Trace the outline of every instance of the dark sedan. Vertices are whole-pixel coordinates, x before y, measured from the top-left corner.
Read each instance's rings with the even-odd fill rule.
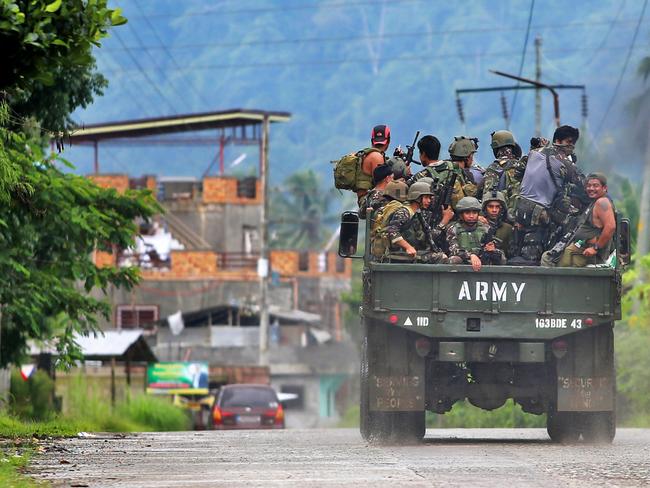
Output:
[[[212,412],[213,427],[218,430],[241,429],[283,429],[285,425],[283,408],[274,389],[266,385],[244,384],[223,385],[218,394]]]

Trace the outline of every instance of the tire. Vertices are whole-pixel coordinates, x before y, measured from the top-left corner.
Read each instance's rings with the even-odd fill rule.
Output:
[[[615,436],[616,432],[615,412],[610,411],[608,412],[592,412],[580,414],[580,428],[584,442],[595,444],[611,444]]]
[[[577,442],[580,435],[580,431],[576,423],[574,412],[557,412],[554,406],[552,406],[547,413],[547,432],[552,441],[557,443],[568,444]]]
[[[393,430],[395,441],[399,443],[409,444],[413,444],[421,442],[425,435],[426,430],[425,411],[419,411],[415,412],[399,412],[393,413],[396,417],[393,422]]]

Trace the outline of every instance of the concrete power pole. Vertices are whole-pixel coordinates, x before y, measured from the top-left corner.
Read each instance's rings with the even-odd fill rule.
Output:
[[[261,168],[262,206],[261,213],[261,233],[260,260],[258,264],[258,273],[260,277],[260,292],[259,315],[260,320],[259,339],[259,364],[262,366],[268,366],[268,341],[269,321],[268,298],[268,282],[270,270],[270,264],[268,246],[268,240],[269,236],[268,229],[269,193],[268,161],[269,149],[269,117],[267,113],[263,118],[261,157],[262,161]]]
[[[541,137],[541,88],[537,85],[535,88],[535,133],[536,137]],[[538,83],[541,82],[541,52],[542,38],[538,35],[535,39],[536,67],[535,79]]]

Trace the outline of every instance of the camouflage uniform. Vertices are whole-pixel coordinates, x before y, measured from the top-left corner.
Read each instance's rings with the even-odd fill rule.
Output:
[[[378,209],[388,201],[384,196],[384,191],[379,189],[374,188],[360,198],[359,203],[359,219],[367,219],[368,209],[372,212]]]
[[[459,200],[465,196],[464,191],[464,187],[467,183],[465,175],[458,165],[451,161],[445,160],[435,166],[428,166],[421,170],[410,178],[407,182],[409,186],[423,178],[427,177],[438,181],[439,188],[445,187],[453,174],[457,174],[457,177],[452,194],[451,201],[452,208],[454,208]]]
[[[429,242],[417,212],[413,215],[405,206],[396,210],[391,216],[385,231],[388,237],[390,244],[390,253],[387,260],[393,260],[396,258],[404,259],[403,250],[396,242],[403,238],[418,251],[424,251],[418,254],[418,260],[424,263],[447,263],[447,255],[438,250],[434,251],[430,249]]]
[[[483,247],[480,242],[483,235],[488,232],[489,227],[481,222],[471,225],[469,225],[461,221],[457,221],[450,225],[447,230],[447,239],[449,247],[450,262],[453,264],[470,264],[470,255],[474,254],[480,257],[483,264],[489,264],[483,251]],[[498,249],[493,253],[500,265],[505,263],[505,255],[502,250]]]
[[[508,146],[497,149],[497,159],[486,169],[483,184],[483,193],[488,192],[495,188],[503,193],[506,200],[509,212],[512,212],[514,208],[514,197],[519,194],[521,183],[525,169],[525,164],[514,157],[512,148]]]

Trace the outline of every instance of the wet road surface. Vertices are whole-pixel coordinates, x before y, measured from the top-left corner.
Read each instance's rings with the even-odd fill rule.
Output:
[[[620,429],[612,445],[593,446],[581,444],[563,446],[551,443],[543,429],[462,429],[428,430],[423,444],[411,446],[375,446],[364,442],[356,430],[346,429],[320,430],[249,431],[149,433],[122,436],[110,435],[45,442],[46,452],[32,459],[30,473],[37,478],[48,480],[55,486],[78,487],[207,487],[214,486],[365,487],[402,486],[411,487],[462,486],[467,487],[518,486],[552,488],[567,486],[575,487],[650,486],[650,429]]]

